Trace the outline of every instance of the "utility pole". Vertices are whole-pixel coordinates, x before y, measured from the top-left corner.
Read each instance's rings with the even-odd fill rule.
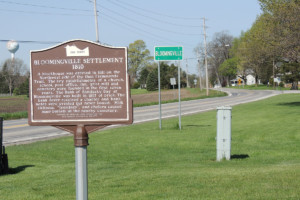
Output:
[[[94,0],[94,10],[95,20],[96,34],[96,42],[99,43],[99,39],[98,26],[98,18],[97,20],[98,17],[97,12],[97,8],[96,4],[97,6],[96,0]]]
[[[206,36],[205,22],[205,18],[203,18],[203,24],[204,38],[205,54],[205,63],[206,79],[206,95],[209,96],[208,80],[208,74],[207,59],[207,51]]]
[[[191,87],[189,86],[188,73],[188,59],[186,59],[186,74],[187,84],[187,88]]]
[[[202,91],[202,87],[201,72],[201,67],[200,60],[199,51],[197,48],[197,60],[198,64],[199,76],[199,86],[201,91]]]

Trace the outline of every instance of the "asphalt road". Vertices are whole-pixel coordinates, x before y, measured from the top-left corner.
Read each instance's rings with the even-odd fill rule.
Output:
[[[181,102],[181,114],[186,115],[213,110],[220,106],[233,106],[239,104],[255,101],[273,96],[279,94],[284,93],[281,91],[268,91],[246,90],[241,90],[224,88],[219,90],[221,90],[229,93],[229,95],[225,97],[213,98],[206,99]],[[27,119],[21,119],[19,120],[8,120],[4,121],[3,134],[3,144],[6,146],[19,144],[30,143],[36,141],[43,140],[70,135],[70,133],[62,131],[54,127],[48,126],[29,126]],[[140,123],[153,120],[157,120],[159,117],[159,108],[156,104],[155,106],[148,106],[144,107],[134,108],[134,123]],[[179,103],[171,103],[169,104],[162,104],[162,118],[178,117]],[[291,91],[283,91],[288,94]]]

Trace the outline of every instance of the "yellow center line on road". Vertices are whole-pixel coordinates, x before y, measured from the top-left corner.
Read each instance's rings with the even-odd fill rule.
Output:
[[[4,129],[9,129],[16,128],[30,126],[27,124],[19,124],[21,125],[8,126],[4,126],[3,129],[6,130]]]

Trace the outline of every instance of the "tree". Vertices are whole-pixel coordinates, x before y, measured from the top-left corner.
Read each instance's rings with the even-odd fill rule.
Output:
[[[163,62],[161,62],[160,65],[160,78],[161,88],[168,89],[170,86],[170,78],[171,78],[169,74],[169,71],[170,67],[167,63]]]
[[[9,89],[7,83],[6,85],[6,81],[3,75],[2,76],[2,72],[0,72],[0,94],[3,93],[9,93]]]
[[[147,67],[145,67],[141,70],[140,75],[138,82],[140,83],[141,88],[145,88],[147,82],[147,78],[149,74],[149,69],[148,71]]]
[[[158,70],[156,67],[156,69],[150,72],[147,78],[147,85],[146,89],[149,91],[154,91],[158,89]]]
[[[235,77],[237,74],[238,58],[236,57],[232,57],[234,58],[230,58],[224,61],[221,65],[219,69],[221,75],[225,76],[226,78],[227,76],[227,84],[229,84],[231,78],[235,78]]]
[[[26,66],[25,66],[23,61],[19,59],[13,59],[15,60],[7,59],[2,66],[1,74],[5,81],[5,83],[8,87],[10,95],[12,95],[12,93],[15,87],[17,87],[24,81],[19,77],[21,77],[29,70],[26,70]]]
[[[224,81],[226,77],[220,76],[219,68],[224,61],[230,57],[229,50],[230,52],[230,47],[233,41],[233,36],[230,35],[226,32],[219,32],[214,35],[214,39],[210,42],[208,44],[208,63],[211,70],[211,76],[210,80],[213,85],[215,81],[219,84]]]
[[[17,95],[27,95],[29,98],[29,77],[30,79],[29,73],[23,77],[24,81],[20,85],[18,88],[19,90],[19,94]],[[15,89],[17,89],[16,87]]]
[[[152,58],[150,55],[150,52],[147,48],[146,50],[146,45],[144,41],[142,40],[137,40],[134,42],[129,44],[128,53],[128,62],[129,66],[128,70],[129,74],[131,77],[131,84],[132,86],[134,82],[138,81],[139,72],[145,67],[147,66]]]
[[[197,80],[198,78],[196,74],[189,74],[191,75],[187,75],[189,76],[188,81],[189,81],[189,85],[192,87],[196,87],[195,83],[196,83],[198,82],[194,82],[194,80],[199,81]]]
[[[292,83],[292,85],[291,89],[296,90],[298,90],[298,82],[300,79],[300,63],[284,63],[282,66],[280,71],[286,75],[283,77],[283,81]]]
[[[271,64],[270,66],[270,59],[269,52],[270,46],[263,39],[262,35],[264,35],[264,27],[265,25],[262,19],[262,17],[258,17],[258,18],[250,29],[241,36],[241,40],[240,44],[238,48],[239,53],[237,54],[242,65],[243,71],[249,73],[253,74],[256,80],[257,85],[259,79],[264,80],[264,82],[268,82],[270,75],[268,72],[273,69]]]
[[[165,78],[168,80],[168,85],[171,86],[170,79],[171,78],[176,78],[177,80],[178,74],[178,66],[176,66],[176,65],[172,63],[168,68],[168,72]],[[178,79],[177,82],[178,84]]]

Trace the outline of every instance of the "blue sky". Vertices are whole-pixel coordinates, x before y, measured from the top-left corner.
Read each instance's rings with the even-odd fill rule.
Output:
[[[239,37],[242,31],[247,31],[261,12],[258,1],[254,0],[187,0],[183,1],[173,0],[97,0],[99,35],[100,42],[116,47],[126,46],[138,39],[144,40],[149,50],[153,53],[154,46],[183,46],[184,50],[184,58],[195,58],[193,50],[198,44],[203,42],[203,20],[200,18],[206,17],[206,25],[207,41],[212,40],[214,33],[226,31],[235,37]],[[0,40],[8,40],[45,42],[49,41],[60,42],[76,39],[82,39],[95,41],[96,37],[93,0],[29,0],[25,1],[21,0],[0,0],[0,25],[1,29],[0,36]],[[50,47],[56,44],[30,43],[20,43],[20,47],[15,56],[23,60],[29,69],[30,61],[30,50],[37,50]],[[6,42],[0,42],[0,65],[11,56],[6,47]],[[190,73],[197,73],[196,66],[196,60],[190,59],[188,62]],[[182,61],[182,68],[186,71],[186,62]]]

